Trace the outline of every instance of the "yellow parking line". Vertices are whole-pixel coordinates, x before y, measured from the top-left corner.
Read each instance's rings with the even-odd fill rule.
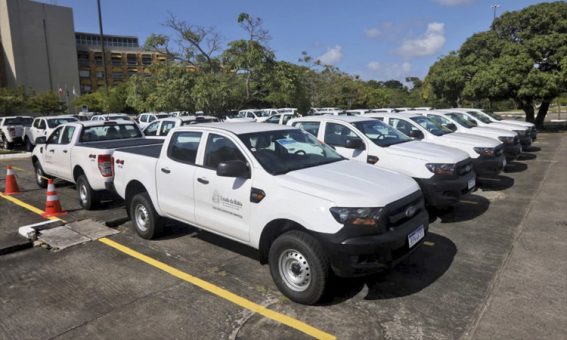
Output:
[[[184,272],[118,243],[107,238],[100,238],[100,242],[135,258],[180,279],[190,283],[202,289],[242,307],[251,311],[300,331],[315,338],[322,339],[336,339],[336,337],[298,320],[267,308],[235,294],[220,287]],[[12,196],[8,196],[0,193],[0,197],[37,214],[41,215],[43,211]],[[49,217],[50,220],[60,220],[66,223],[65,221],[57,217]]]
[[[99,241],[122,252],[178,278],[231,302],[244,308],[264,316],[268,318],[298,330],[306,334],[319,339],[335,339],[334,336],[311,326],[305,323],[275,311],[268,309],[249,300],[235,294],[218,286],[186,273],[125,246],[107,238],[101,238]]]

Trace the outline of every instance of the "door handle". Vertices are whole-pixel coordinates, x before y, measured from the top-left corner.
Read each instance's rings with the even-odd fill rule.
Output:
[[[209,183],[209,180],[205,178],[198,178],[197,181],[201,183],[206,185],[207,184]]]
[[[172,171],[170,169],[166,168],[161,168],[161,171],[166,174],[168,174]]]
[[[69,151],[67,150],[63,150],[64,153],[67,153]]]
[[[49,152],[54,153],[54,149],[50,149],[52,150],[49,150]]]

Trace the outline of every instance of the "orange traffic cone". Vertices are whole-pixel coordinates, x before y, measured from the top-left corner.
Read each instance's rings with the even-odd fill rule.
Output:
[[[15,194],[20,192],[19,187],[16,180],[16,177],[13,170],[11,166],[7,166],[7,172],[5,180],[5,189],[4,194],[6,195],[10,195]]]
[[[41,215],[44,217],[50,217],[63,215],[68,213],[62,209],[58,196],[55,190],[55,185],[54,187],[53,179],[48,179],[47,195],[46,202],[46,207],[44,213]]]

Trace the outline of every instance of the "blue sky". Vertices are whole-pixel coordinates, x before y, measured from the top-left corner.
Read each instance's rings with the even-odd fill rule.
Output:
[[[225,43],[231,40],[243,38],[244,34],[236,22],[239,12],[246,12],[262,18],[272,38],[269,44],[280,60],[295,62],[305,50],[312,56],[350,73],[359,75],[364,79],[402,79],[407,76],[424,77],[432,63],[450,51],[455,50],[473,33],[488,29],[492,19],[491,4],[500,3],[497,13],[516,10],[541,1],[521,0],[401,0],[395,1],[383,0],[208,0],[101,0],[105,34],[137,35],[142,45],[150,33],[169,33],[162,24],[170,13],[192,24],[216,28],[223,37]],[[98,32],[96,0],[44,0],[43,2],[74,8],[75,31]]]

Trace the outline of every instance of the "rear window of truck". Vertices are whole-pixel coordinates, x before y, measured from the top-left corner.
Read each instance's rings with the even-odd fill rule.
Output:
[[[136,138],[141,138],[142,134],[136,125],[132,124],[116,124],[112,125],[108,125],[94,126],[86,127],[82,130],[79,142],[89,142],[102,141],[123,139]]]

